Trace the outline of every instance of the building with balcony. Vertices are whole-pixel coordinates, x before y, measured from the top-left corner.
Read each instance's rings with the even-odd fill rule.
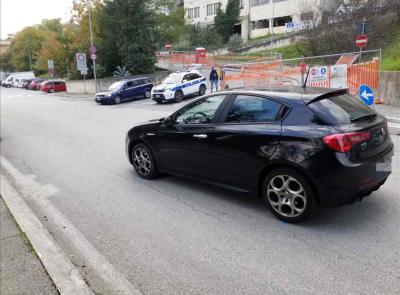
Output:
[[[318,1],[323,4],[324,9],[330,10],[332,1],[325,0],[240,0],[241,7],[239,20],[235,28],[235,32],[241,35],[243,40],[264,36],[272,33],[277,34],[286,33],[288,26],[285,24],[295,24],[301,22],[303,8],[305,3],[314,5]],[[219,7],[224,10],[229,0],[183,0],[186,13],[186,18],[187,22],[206,26],[214,24],[214,19]]]

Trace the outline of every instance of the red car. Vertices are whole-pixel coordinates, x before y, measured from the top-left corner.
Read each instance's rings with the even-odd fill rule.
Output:
[[[28,89],[33,90],[40,90],[40,84],[46,80],[43,79],[35,79],[29,84]]]
[[[42,82],[40,90],[44,92],[49,92],[47,93],[53,92],[66,91],[66,85],[64,81],[58,80],[47,80],[49,81]]]

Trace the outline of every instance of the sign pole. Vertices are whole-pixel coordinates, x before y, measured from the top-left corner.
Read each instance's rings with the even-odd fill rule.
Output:
[[[90,39],[92,49],[94,47],[93,40],[93,32],[92,28],[91,13],[91,0],[88,0],[88,6],[89,4],[88,11],[89,24],[90,32]],[[96,68],[96,63],[95,59],[92,59],[93,65],[93,69],[95,84],[95,89],[97,93],[97,85]]]
[[[362,31],[361,35],[364,35],[365,33],[365,22],[366,21],[362,22]],[[362,49],[364,47],[360,47],[359,59],[359,63],[361,63]]]

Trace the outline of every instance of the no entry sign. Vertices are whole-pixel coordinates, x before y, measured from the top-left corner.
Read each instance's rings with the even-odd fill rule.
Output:
[[[361,48],[365,47],[368,41],[368,37],[365,35],[359,35],[358,37],[357,35],[356,42],[356,46],[360,48]]]

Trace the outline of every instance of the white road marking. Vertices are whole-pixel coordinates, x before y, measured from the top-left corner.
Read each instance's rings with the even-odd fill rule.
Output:
[[[32,176],[27,177],[21,173],[4,157],[0,157],[1,165],[5,172],[11,176],[18,190],[22,195],[32,199],[46,214],[46,216],[53,220],[56,226],[58,226],[66,239],[70,242],[78,253],[85,259],[86,263],[96,274],[100,278],[104,281],[114,294],[133,294],[138,295],[142,293],[135,287],[107,261],[90,243],[83,235],[47,198],[59,190],[53,186],[49,185],[43,185],[33,180]]]
[[[397,129],[400,129],[400,123],[393,123],[389,122],[388,124],[388,128],[389,127]]]

